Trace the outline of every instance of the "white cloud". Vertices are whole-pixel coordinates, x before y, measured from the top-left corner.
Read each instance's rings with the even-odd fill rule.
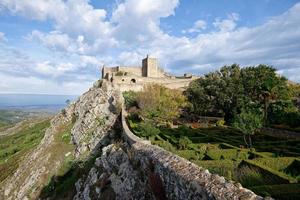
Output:
[[[229,14],[226,19],[216,18],[212,25],[216,28],[212,31],[203,33],[202,30],[211,25],[201,20],[196,21],[192,27],[185,31],[196,33],[194,38],[173,36],[160,29],[160,19],[176,14],[175,9],[179,4],[179,0],[125,0],[118,4],[112,12],[112,17],[108,18],[105,10],[92,8],[88,0],[63,1],[59,0],[50,1],[42,0],[38,1],[36,6],[30,1],[0,0],[0,5],[11,11],[13,14],[25,16],[31,19],[44,20],[50,19],[53,24],[53,31],[48,32],[32,31],[29,38],[40,43],[52,51],[63,53],[64,61],[57,61],[53,59],[47,59],[33,60],[16,51],[12,50],[9,57],[5,52],[0,55],[0,74],[7,74],[7,76],[17,75],[19,81],[23,77],[32,77],[51,85],[52,88],[57,88],[61,83],[66,88],[76,87],[76,81],[90,83],[100,75],[99,66],[106,65],[140,65],[141,58],[148,54],[158,57],[161,65],[165,67],[167,71],[181,73],[190,71],[199,74],[214,70],[225,64],[239,63],[243,65],[255,65],[261,63],[274,65],[283,74],[299,82],[300,54],[300,3],[295,5],[286,12],[276,17],[271,18],[262,25],[250,28],[238,26],[239,15],[235,13]]]
[[[182,33],[189,33],[202,32],[200,31],[205,30],[207,25],[205,21],[203,20],[197,20],[194,24],[192,28],[185,30],[182,31]]]
[[[105,21],[106,15],[106,11],[103,9],[95,9],[89,4],[89,0],[74,0],[70,1],[56,0],[38,0],[40,1],[24,0],[21,1],[17,0],[0,0],[0,7],[9,10],[12,14],[17,15],[21,15],[31,19],[34,19],[43,21],[49,19],[54,21],[54,25],[56,30],[66,33],[70,35],[83,35],[89,38],[95,39],[98,37],[103,37],[109,34],[110,30],[110,23]]]
[[[70,63],[65,63],[55,64],[48,61],[45,61],[41,63],[37,63],[35,68],[33,69],[37,72],[41,74],[55,77],[77,70],[77,68],[74,64]]]
[[[20,1],[18,0],[1,0],[0,3],[0,8],[9,10],[12,14],[25,16],[26,17],[32,19],[41,20],[45,20],[48,18],[59,18],[59,15],[64,13],[65,8],[62,0],[37,0],[39,1],[25,0]]]
[[[213,25],[221,31],[224,32],[231,31],[235,29],[236,25],[236,21],[240,20],[239,19],[239,15],[236,13],[233,13],[229,14],[227,19],[225,19],[221,20],[217,18],[213,24]]]
[[[82,63],[80,63],[84,66],[92,65],[97,66],[98,66],[98,67],[103,65],[104,63],[101,62],[97,57],[93,56],[82,55],[81,57],[80,55],[80,59]]]
[[[33,93],[38,94],[42,93],[47,94],[74,95],[80,94],[86,91],[87,88],[91,87],[92,81],[72,81],[58,82],[54,80],[48,79],[43,79],[36,77],[32,76],[28,77],[21,77],[10,75],[0,73],[0,89],[1,93],[28,93],[32,94]]]
[[[0,42],[7,41],[7,38],[5,37],[5,33],[1,32],[0,33]]]
[[[78,48],[77,45],[67,34],[59,32],[60,31],[51,31],[50,33],[46,34],[36,30],[34,30],[28,38],[31,39],[35,39],[42,43],[42,44],[48,48],[56,51],[75,52],[76,52]]]
[[[138,1],[132,0],[128,0],[123,3],[119,4],[113,12],[112,17],[112,23],[116,25],[113,30],[113,36],[122,42],[124,42],[128,45],[129,44],[140,44],[144,42],[148,42],[158,38],[163,37],[164,33],[162,31],[159,26],[160,18],[167,17],[175,14],[174,12],[175,8],[179,5],[179,0],[163,0],[165,1],[157,0],[144,0]]]

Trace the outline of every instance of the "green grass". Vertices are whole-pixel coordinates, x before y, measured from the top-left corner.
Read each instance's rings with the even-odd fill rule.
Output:
[[[5,126],[8,125],[4,122],[0,121],[0,128]]]
[[[45,131],[50,125],[50,121],[49,119],[35,124],[31,127],[27,125],[24,125],[24,129],[18,132],[13,135],[6,136],[2,136],[0,139],[0,182],[1,182],[8,176],[14,172],[18,167],[19,162],[22,160],[23,156],[29,152],[37,146],[40,142],[44,135]]]
[[[87,175],[89,171],[94,165],[96,158],[100,156],[98,155],[92,155],[83,160],[77,160],[71,159],[65,162],[61,167],[60,172],[50,178],[47,185],[43,188],[41,193],[39,197],[43,199],[72,199],[76,191],[74,185],[76,181],[84,175]],[[98,170],[101,171],[101,169]]]
[[[36,115],[39,113],[34,112],[30,112],[19,110],[15,109],[17,110],[0,110],[0,123],[9,124],[10,124],[22,121],[22,120],[26,119],[32,115],[32,114]]]
[[[4,162],[8,159],[10,158],[17,153],[20,152],[20,153],[32,148],[38,145],[43,137],[46,129],[50,124],[48,119],[44,121],[36,124],[32,127],[27,127],[13,135],[6,136],[2,136],[0,142],[0,164]]]

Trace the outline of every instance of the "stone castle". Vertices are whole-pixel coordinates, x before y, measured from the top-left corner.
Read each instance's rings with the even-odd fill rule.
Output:
[[[160,67],[159,67],[157,58],[150,58],[147,54],[147,57],[142,60],[142,66],[123,66],[109,67],[103,66],[102,71],[102,79],[109,81],[116,87],[120,88],[121,91],[133,90],[134,91],[140,91],[145,84],[155,83],[160,84],[172,89],[183,89],[187,87],[191,81],[199,77],[194,76],[190,74],[185,74],[182,76],[174,76],[167,73]]]

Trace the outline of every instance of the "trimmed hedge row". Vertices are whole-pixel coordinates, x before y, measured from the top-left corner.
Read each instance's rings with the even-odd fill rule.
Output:
[[[288,184],[270,185],[266,185],[250,187],[248,188],[250,189],[257,194],[265,196],[265,195],[270,196],[271,194],[273,198],[283,200],[293,200],[300,199],[300,185],[299,183],[297,184]]]
[[[295,159],[294,157],[280,157],[276,158],[259,158],[255,160],[255,162],[260,164],[260,165],[268,167],[278,171],[282,171],[286,169]]]
[[[266,177],[272,177],[273,183],[274,184],[280,184],[293,183],[297,183],[297,179],[294,178],[289,176],[284,173],[280,172],[268,167],[254,161],[248,160],[244,160],[239,164],[239,168],[244,167],[242,166],[247,166],[251,168],[257,169],[260,173]]]
[[[238,160],[239,159],[247,159],[249,155],[247,150],[229,149],[219,149],[215,150],[209,150],[206,154],[214,160],[219,160],[230,159],[230,160],[234,159]]]
[[[240,162],[229,160],[207,160],[205,161],[192,161],[196,164],[201,167],[208,169],[212,173],[218,174],[225,177],[231,181],[234,175],[234,170],[238,164]]]

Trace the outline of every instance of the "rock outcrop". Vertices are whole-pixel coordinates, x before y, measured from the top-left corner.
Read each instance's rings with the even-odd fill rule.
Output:
[[[126,151],[126,143],[112,144],[102,149],[102,155],[96,159],[95,165],[91,169],[86,179],[80,179],[76,184],[76,189],[77,193],[74,198],[74,200],[78,200],[85,199],[85,200],[94,199],[155,199],[146,181],[143,177],[144,175],[142,171],[135,166],[133,162],[134,162]]]
[[[87,156],[93,150],[100,146],[109,144],[110,138],[114,136],[115,132],[112,128],[116,122],[120,110],[119,93],[116,89],[111,88],[109,84],[103,84],[99,80],[89,91],[83,94],[76,102],[72,103],[65,109],[64,109],[52,119],[50,127],[46,130],[45,135],[38,147],[24,157],[17,170],[1,184],[0,193],[0,199],[9,199],[13,200],[20,199],[36,199],[44,186],[47,184],[51,177],[59,170],[67,156],[71,154],[78,158]],[[58,142],[61,130],[65,130],[67,126],[72,126],[71,132],[73,148],[64,149],[60,143]]]
[[[98,148],[103,145],[109,145],[110,139],[114,137],[116,131],[111,127],[115,124],[121,110],[121,101],[122,101],[120,92],[112,87],[109,83],[105,82],[105,83],[98,81],[94,85],[90,90],[82,95],[67,111],[71,110],[72,120],[75,122],[71,132],[72,136],[72,140],[76,147],[76,155],[77,157]]]

